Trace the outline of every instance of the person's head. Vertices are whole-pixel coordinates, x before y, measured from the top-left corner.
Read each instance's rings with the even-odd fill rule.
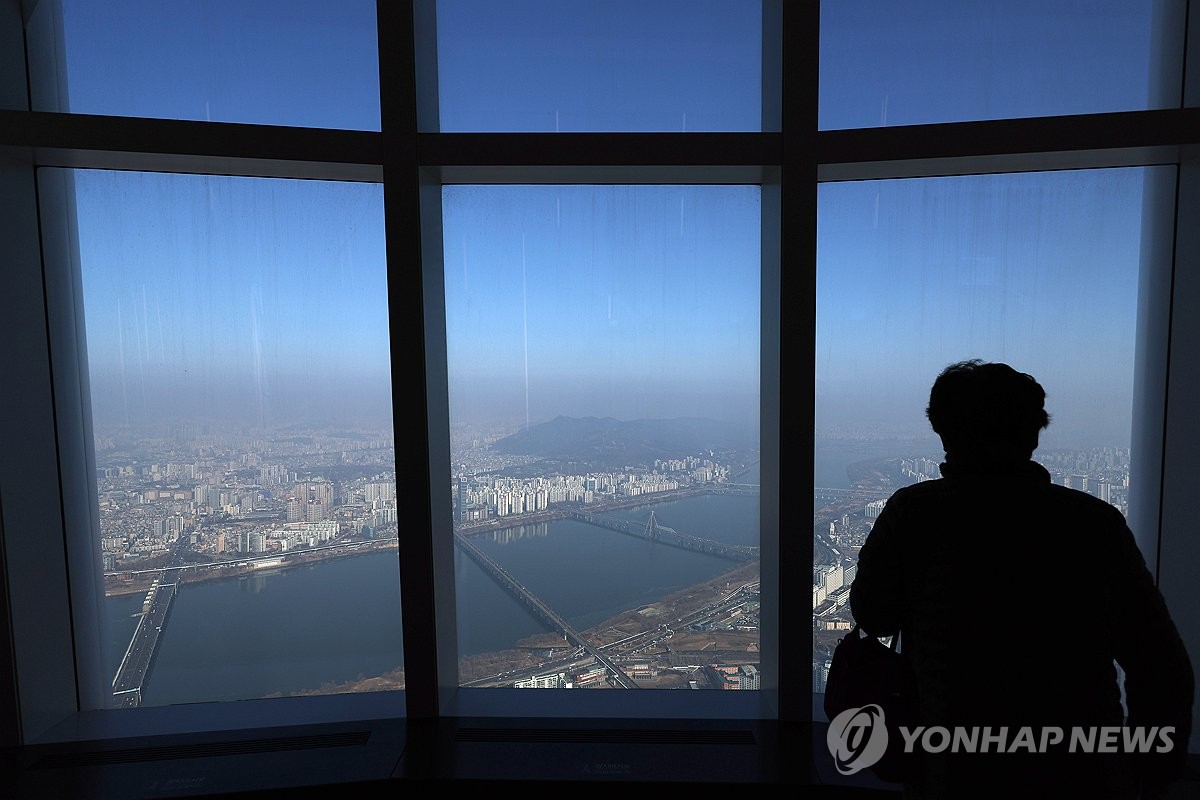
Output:
[[[1044,409],[1045,391],[1032,376],[1017,371],[1004,363],[987,363],[976,359],[952,364],[942,371],[932,386],[926,414],[934,430],[941,438],[948,457],[994,460],[1028,459],[1037,447],[1039,432],[1048,426],[1050,418]]]

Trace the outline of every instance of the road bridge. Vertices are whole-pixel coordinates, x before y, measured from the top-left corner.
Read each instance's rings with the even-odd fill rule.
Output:
[[[861,500],[865,502],[882,499],[887,500],[895,490],[889,489],[863,489],[857,488],[849,489],[825,487],[814,487],[814,498],[835,502],[853,500]]]
[[[584,650],[607,669],[612,680],[622,688],[640,688],[618,666],[546,604],[493,559],[457,531],[454,535],[455,543],[470,557],[480,565],[488,575],[546,624],[562,633],[566,638]]]
[[[378,548],[378,542],[387,542],[395,537],[338,543],[306,547],[285,551],[275,551],[263,554],[247,555],[225,560],[178,564],[178,569],[196,573],[233,566],[249,566],[263,561],[296,557],[301,558],[308,554],[322,553],[332,550],[352,550]],[[162,567],[145,569],[117,569],[104,572],[104,577],[135,577],[160,572]],[[292,562],[286,561],[280,566],[294,566]]]
[[[723,483],[715,485],[707,490],[710,494],[725,495],[758,496],[761,492],[761,487],[757,484]]]
[[[148,679],[154,656],[177,592],[180,569],[170,568],[162,571],[158,581],[147,594],[144,610],[112,682],[113,703],[117,707],[136,707],[142,704],[142,690]]]
[[[735,561],[747,562],[757,560],[759,556],[759,547],[743,545],[735,545],[682,533],[658,523],[652,510],[647,522],[643,524],[617,518],[584,512],[573,512],[568,515],[572,519],[640,538],[695,552],[700,552]]]

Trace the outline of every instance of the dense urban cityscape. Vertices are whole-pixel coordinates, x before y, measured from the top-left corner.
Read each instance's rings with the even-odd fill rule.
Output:
[[[635,686],[757,689],[758,617],[757,547],[732,545],[680,532],[664,525],[642,526],[596,516],[606,511],[709,492],[757,494],[757,487],[732,482],[730,471],[748,466],[711,451],[618,470],[539,474],[536,457],[504,455],[489,446],[505,434],[495,431],[484,437],[456,435],[452,448],[455,466],[451,482],[457,545],[495,580],[534,613],[549,631],[502,652],[464,657],[461,673],[467,685],[534,687]],[[146,594],[140,621],[112,684],[119,704],[140,705],[140,686],[151,679],[152,658],[179,586],[200,581],[257,575],[397,546],[407,493],[397,482],[391,434],[386,430],[314,429],[232,432],[185,423],[160,431],[127,428],[105,431],[97,439],[97,482],[106,594]],[[467,539],[483,535],[504,542],[545,528],[548,521],[572,515],[603,528],[732,561],[719,580],[691,587],[684,595],[660,598],[661,609],[644,605],[586,632],[576,631]],[[668,642],[675,637],[685,643],[703,637],[695,648],[712,647],[707,659],[682,658]],[[378,685],[357,681],[337,687],[342,691]],[[393,684],[403,686],[401,664]]]
[[[466,686],[559,688],[608,687],[755,689],[760,685],[757,519],[750,520],[752,545],[676,530],[655,517],[658,504],[704,495],[758,495],[757,481],[739,482],[757,461],[753,454],[709,451],[620,468],[564,473],[556,462],[495,447],[512,431],[463,429],[452,435],[451,511],[458,554],[470,560],[539,622],[544,631],[512,642],[507,649],[460,655],[460,681]],[[396,548],[408,493],[397,477],[389,430],[340,428],[229,432],[191,423],[156,431],[128,428],[109,430],[97,438],[97,485],[106,594],[145,594],[139,623],[112,684],[118,704],[140,705],[140,686],[151,679],[154,652],[179,589],[193,582],[272,574],[292,567]],[[495,559],[494,545],[549,537],[551,524],[564,520],[588,524],[602,536],[620,534],[730,562],[711,577],[578,630],[529,587],[530,575],[513,573]],[[816,487],[814,496],[813,689],[823,691],[832,647],[853,624],[847,602],[858,552],[890,493],[902,486],[939,477],[938,460],[927,455],[863,460],[848,467],[847,487]],[[1057,483],[1090,493],[1126,512],[1128,499],[1129,450],[1101,448],[1036,453]],[[329,682],[330,692],[380,688],[381,678]],[[403,664],[398,664],[383,687],[403,687]],[[637,518],[612,516],[612,512],[639,508]]]
[[[393,446],[390,431],[283,431],[268,439],[259,434],[213,433],[204,427],[184,424],[153,436],[150,431],[126,429],[96,437],[97,479],[102,550],[108,593],[120,592],[140,570],[152,569],[183,540],[186,564],[205,565],[224,560],[231,554],[280,555],[340,542],[397,538],[397,501]]]

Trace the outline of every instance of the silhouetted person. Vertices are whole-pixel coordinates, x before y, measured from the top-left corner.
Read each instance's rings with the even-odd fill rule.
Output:
[[[951,365],[934,381],[926,414],[946,453],[941,478],[900,489],[889,499],[861,550],[849,601],[855,620],[872,636],[901,633],[900,647],[910,658],[919,683],[918,723],[928,726],[1008,726],[1008,744],[1022,726],[1062,727],[1066,740],[1051,753],[921,754],[905,796],[939,798],[1036,797],[1155,797],[1182,770],[1190,734],[1194,679],[1186,650],[1120,511],[1095,496],[1053,484],[1048,472],[1030,458],[1048,421],[1041,385],[1004,364],[973,361]],[[1065,753],[1072,726],[1122,726],[1174,726],[1172,753],[1142,755]],[[1128,720],[1124,719],[1115,661],[1124,671]]]

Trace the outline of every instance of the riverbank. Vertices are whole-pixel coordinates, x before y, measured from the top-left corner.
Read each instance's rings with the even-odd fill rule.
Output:
[[[361,545],[357,548],[345,547],[349,552],[332,549],[271,554],[259,558],[269,560],[281,559],[281,563],[270,568],[281,570],[384,549],[396,549],[398,539],[363,540],[346,543]],[[544,511],[457,525],[455,531],[467,536],[565,519],[585,506],[576,504]],[[159,557],[157,564],[154,559],[130,566],[130,571],[143,573],[129,578],[121,578],[122,572],[105,575],[105,597],[112,597],[146,593],[159,574],[158,570],[167,568],[166,558]],[[644,507],[719,491],[719,486],[704,486],[658,492],[601,504],[590,504],[585,508],[590,514],[615,510]],[[193,565],[198,569],[186,571],[180,580],[185,583],[195,583],[253,574],[263,568],[253,566],[253,561],[246,559],[243,567],[242,562],[226,567],[213,567],[203,564]]]
[[[584,511],[588,513],[602,513],[608,511],[651,506],[676,500],[708,494],[719,491],[720,485],[715,486],[694,487],[651,493],[605,503],[593,503],[585,505],[581,503],[566,503],[556,504],[556,508],[513,516],[497,517],[482,521],[456,524],[455,531],[465,536],[528,525],[537,524],[566,519],[573,513]]]
[[[363,555],[386,550],[397,550],[398,539],[380,540],[357,540],[345,542],[343,546],[310,551],[304,550],[240,561],[226,566],[215,567],[202,564],[196,565],[196,569],[183,572],[180,579],[181,583],[190,584],[229,579],[269,571],[280,571],[358,555]],[[122,580],[119,575],[105,575],[105,597],[111,597],[147,592],[159,573],[155,572]]]
[[[714,604],[741,586],[757,582],[759,578],[759,563],[738,565],[706,581],[680,589],[658,600],[633,609],[629,609],[580,632],[597,647],[658,630],[660,625],[669,625]],[[460,658],[460,682],[468,682],[516,670],[530,670],[563,654],[568,648],[561,635],[547,632],[520,640],[513,649]],[[759,631],[734,631],[714,630],[705,632],[679,631],[671,641],[671,649],[677,651],[737,652],[744,655],[745,663],[758,663]],[[658,645],[645,650],[645,655],[649,660],[665,652],[665,647]],[[548,655],[552,648],[558,653]]]
[[[593,643],[600,646],[657,630],[660,625],[683,619],[716,603],[740,587],[758,582],[759,564],[738,565],[706,581],[680,589],[654,602],[623,612],[580,632]],[[549,632],[524,638],[512,649],[464,657],[459,659],[459,682],[464,683],[514,671],[536,672],[538,667],[562,658],[570,649],[560,634]],[[673,651],[680,653],[709,653],[720,662],[735,658],[739,663],[757,664],[759,660],[759,631],[708,631],[680,631],[671,641]],[[296,692],[297,696],[404,689],[404,672],[402,667],[383,674],[340,683],[328,683],[318,688]],[[660,644],[645,651],[646,660],[661,658],[665,649]],[[506,685],[512,681],[501,681],[496,685]]]

